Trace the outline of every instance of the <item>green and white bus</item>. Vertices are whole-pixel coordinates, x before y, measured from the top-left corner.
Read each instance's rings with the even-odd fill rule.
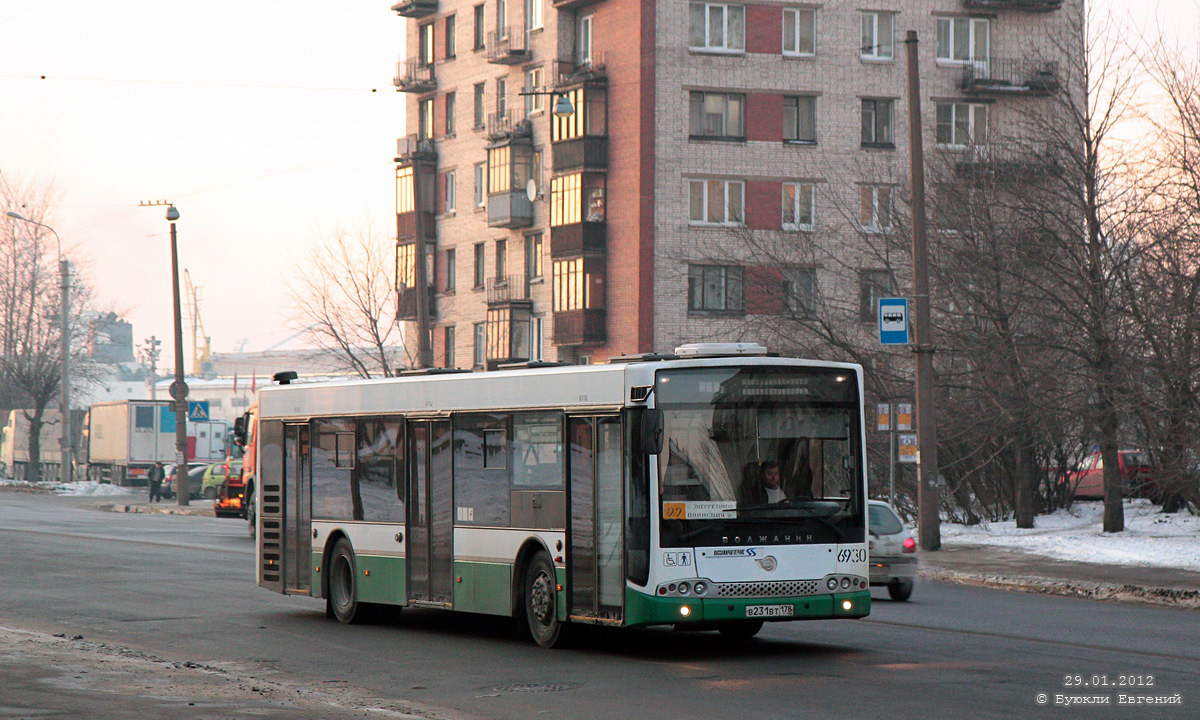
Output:
[[[869,613],[862,371],[858,365],[772,357],[759,345],[742,343],[687,345],[670,354],[622,358],[607,365],[531,367],[483,373],[428,373],[380,380],[281,384],[260,391],[257,441],[258,584],[278,592],[325,598],[327,614],[349,624],[379,606],[432,607],[516,617],[540,645],[553,647],[566,623],[641,626],[671,624],[749,638],[767,621],[863,617]]]

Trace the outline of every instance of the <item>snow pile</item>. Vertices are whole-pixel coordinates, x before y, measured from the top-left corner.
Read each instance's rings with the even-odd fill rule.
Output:
[[[84,482],[61,483],[53,483],[48,486],[54,494],[76,496],[104,496],[127,495],[136,492],[133,488],[122,487],[110,484],[104,484],[92,481],[82,481]]]
[[[986,545],[1019,550],[1057,559],[1105,564],[1168,567],[1200,572],[1200,518],[1186,513],[1164,514],[1146,499],[1132,499],[1124,503],[1125,532],[1108,534],[1102,531],[1103,505],[1102,501],[1078,501],[1070,509],[1036,517],[1034,529],[1018,529],[1013,520],[976,526],[943,523],[941,532],[943,540],[968,544]]]

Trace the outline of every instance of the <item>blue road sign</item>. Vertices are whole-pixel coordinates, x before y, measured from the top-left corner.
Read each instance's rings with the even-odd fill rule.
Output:
[[[209,401],[188,401],[188,419],[193,421],[200,420],[209,420]]]
[[[901,345],[910,343],[909,336],[908,303],[907,298],[880,298],[878,311],[880,343],[887,345]]]

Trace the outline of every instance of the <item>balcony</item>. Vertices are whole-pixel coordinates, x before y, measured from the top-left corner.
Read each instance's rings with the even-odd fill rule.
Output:
[[[489,227],[516,229],[531,227],[533,223],[533,203],[529,199],[524,188],[514,191],[489,194],[487,201],[487,219]]]
[[[581,310],[559,311],[553,313],[554,322],[553,341],[555,345],[574,345],[599,344],[606,341],[606,309],[582,309]]]
[[[555,173],[598,170],[602,171],[607,169],[608,138],[601,136],[585,136],[553,143],[553,169]]]
[[[485,134],[488,141],[499,141],[519,137],[529,137],[533,128],[523,112],[513,109],[502,112],[490,113],[487,118]]]
[[[528,33],[522,26],[511,26],[503,31],[493,31],[488,33],[486,48],[486,58],[489,63],[511,65],[525,63],[530,59],[531,53],[528,44]]]
[[[438,6],[437,0],[403,0],[390,8],[399,15],[403,17],[414,18],[424,18],[437,12]]]
[[[395,87],[401,92],[424,93],[432,91],[436,88],[436,82],[433,64],[423,64],[419,58],[411,58],[397,62],[397,73],[393,80]]]
[[[1032,182],[1048,175],[1057,174],[1061,168],[1047,143],[1031,142],[997,142],[971,146],[963,150],[946,149],[946,153],[957,153],[958,157],[951,158],[956,175],[963,179],[978,182]]]
[[[964,66],[960,87],[966,93],[974,95],[1047,95],[1057,91],[1060,86],[1057,63],[1030,59],[993,59],[986,61],[972,62]]]
[[[552,257],[560,257],[603,254],[606,252],[606,224],[602,222],[583,222],[574,224],[551,227],[551,251]]]
[[[412,164],[420,162],[436,162],[436,147],[434,141],[429,138],[421,138],[416,134],[412,134],[405,137],[397,139],[397,148],[394,162],[401,164]]]
[[[397,215],[397,238],[399,242],[414,241],[417,237],[417,220],[419,214],[426,240],[433,240],[436,236],[436,220],[435,215],[432,211],[422,210],[420,211],[401,213]]]
[[[557,9],[561,10],[566,9],[575,9],[584,8],[601,2],[603,0],[553,0],[553,6]]]
[[[486,302],[490,305],[496,305],[517,302],[530,302],[529,286],[524,275],[509,275],[507,276],[487,278],[485,286],[486,292]]]
[[[397,290],[397,320],[416,321],[418,316],[417,303],[417,289],[413,287],[405,287]],[[427,306],[429,315],[432,319],[435,315],[435,301],[436,295],[434,289],[431,285],[427,288],[428,292]]]
[[[607,83],[606,63],[607,59],[607,53],[594,53],[590,61],[581,61],[560,59],[554,62],[552,79],[556,88],[561,88],[590,83]]]
[[[964,7],[974,10],[1014,10],[1033,13],[1042,12],[1049,12],[1060,8],[1063,0],[963,0]]]

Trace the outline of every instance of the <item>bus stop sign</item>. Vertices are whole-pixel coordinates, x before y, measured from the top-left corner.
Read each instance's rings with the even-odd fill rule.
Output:
[[[886,345],[903,345],[909,342],[908,300],[904,298],[880,298],[878,308],[879,331],[880,343]]]

